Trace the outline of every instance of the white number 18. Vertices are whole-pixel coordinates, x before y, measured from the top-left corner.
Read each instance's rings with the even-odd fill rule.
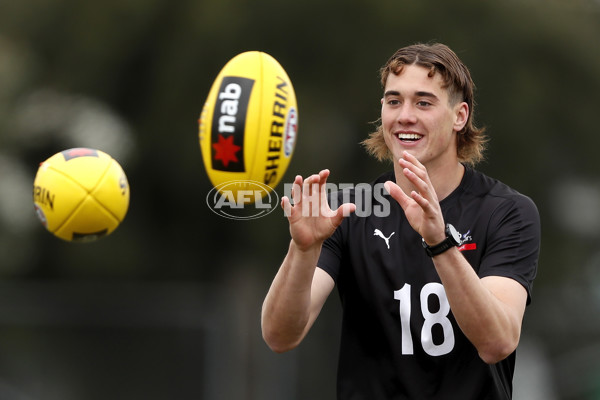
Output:
[[[421,341],[424,351],[431,356],[439,356],[447,354],[454,348],[455,341],[454,332],[450,321],[447,317],[450,311],[450,307],[443,286],[439,283],[433,282],[425,285],[420,292],[421,311],[424,318],[424,323],[421,332]],[[412,338],[410,325],[411,307],[411,284],[405,284],[401,289],[394,291],[394,298],[400,302],[400,316],[402,335],[402,353],[406,355],[414,354],[414,348]],[[434,344],[432,330],[436,324],[441,325],[443,332],[443,341],[439,344]],[[430,295],[434,295],[438,298],[440,307],[437,311],[432,313],[429,309],[429,304],[428,299]]]

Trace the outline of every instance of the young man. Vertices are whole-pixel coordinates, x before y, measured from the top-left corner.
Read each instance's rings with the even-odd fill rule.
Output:
[[[352,192],[350,201],[331,211],[325,186],[329,173],[327,169],[306,179],[296,176],[291,198],[282,198],[292,237],[289,249],[265,299],[262,314],[263,338],[276,353],[296,348],[308,332],[333,288],[337,285],[343,308],[337,391],[339,399],[510,399],[516,352],[524,313],[536,273],[540,240],[540,224],[537,209],[529,198],[471,168],[481,159],[485,140],[482,131],[473,124],[473,83],[467,68],[447,46],[418,44],[398,50],[380,71],[383,91],[380,127],[364,143],[368,151],[380,159],[392,158],[394,169],[371,183],[372,190]],[[359,216],[356,207],[359,202],[387,211]]]

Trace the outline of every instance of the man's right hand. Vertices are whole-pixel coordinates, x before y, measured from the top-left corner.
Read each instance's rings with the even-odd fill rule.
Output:
[[[281,205],[288,219],[292,238],[298,250],[306,251],[316,246],[320,246],[324,240],[331,236],[344,217],[355,211],[357,206],[353,203],[344,203],[334,212],[328,205],[326,185],[330,171],[326,169],[303,180],[301,176],[296,176],[292,188],[293,206],[287,196],[282,197]]]

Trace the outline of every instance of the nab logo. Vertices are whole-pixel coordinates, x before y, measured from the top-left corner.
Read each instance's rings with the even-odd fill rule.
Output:
[[[206,198],[207,205],[213,212],[222,217],[237,220],[247,220],[256,219],[267,215],[277,208],[279,202],[279,198],[272,188],[260,182],[247,180],[239,180],[226,182],[217,186],[210,190]]]
[[[217,99],[216,99],[211,128],[212,168],[216,170],[231,172],[245,172],[244,151],[245,126],[250,95],[254,84],[254,80],[240,77],[225,76],[222,80]]]

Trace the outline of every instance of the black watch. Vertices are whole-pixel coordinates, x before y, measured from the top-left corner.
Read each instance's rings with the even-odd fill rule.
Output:
[[[445,231],[446,235],[446,239],[440,243],[433,246],[429,246],[422,238],[422,244],[428,256],[432,257],[440,254],[451,248],[459,245],[461,240],[461,236],[459,232],[450,224],[446,224],[446,228]]]

